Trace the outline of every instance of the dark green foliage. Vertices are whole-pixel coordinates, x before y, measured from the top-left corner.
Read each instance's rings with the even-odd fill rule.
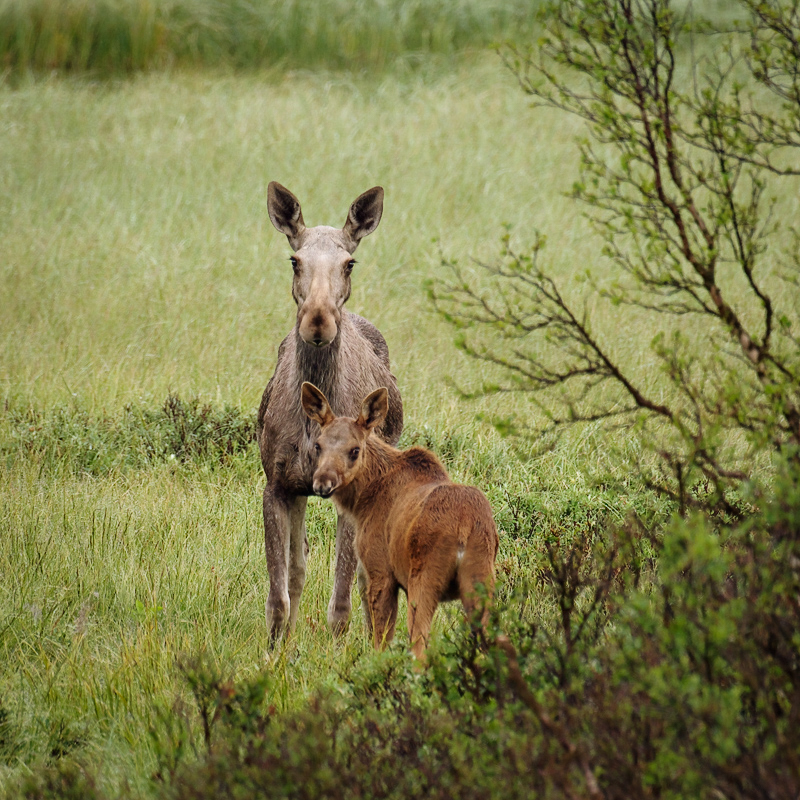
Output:
[[[101,474],[120,467],[142,467],[155,462],[173,460],[181,464],[190,460],[223,465],[255,448],[255,415],[230,406],[217,409],[196,399],[185,401],[171,393],[159,409],[128,405],[120,417],[96,417],[79,409],[60,407],[48,411],[7,409],[6,415],[10,428],[9,438],[0,444],[0,451],[9,459],[33,454],[46,466],[66,465],[78,471]]]
[[[10,764],[19,749],[19,744],[17,740],[17,732],[11,720],[8,710],[0,702],[0,763]]]
[[[92,777],[76,763],[69,761],[61,761],[52,767],[45,767],[35,772],[24,782],[20,788],[19,796],[28,800],[45,800],[49,798],[59,798],[59,800],[100,800],[103,796],[98,790]]]

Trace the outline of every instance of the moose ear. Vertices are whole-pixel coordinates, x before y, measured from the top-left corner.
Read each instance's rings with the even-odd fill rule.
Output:
[[[376,186],[360,195],[351,205],[343,231],[353,241],[353,251],[360,240],[374,231],[377,227],[382,216],[384,192],[382,187]]]
[[[293,250],[298,250],[300,236],[305,231],[305,227],[300,204],[294,194],[277,182],[273,181],[268,184],[268,211],[270,219],[276,229],[286,235]]]
[[[373,429],[382,423],[388,414],[388,391],[384,386],[371,393],[363,400],[360,415],[356,423],[370,430]]]
[[[316,386],[308,382],[303,382],[301,389],[301,401],[303,409],[308,417],[323,427],[334,419],[336,419],[325,396]]]

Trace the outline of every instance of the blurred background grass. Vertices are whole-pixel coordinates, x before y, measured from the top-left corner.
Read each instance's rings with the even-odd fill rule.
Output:
[[[399,57],[427,54],[452,54],[465,48],[485,46],[500,37],[526,38],[532,30],[533,5],[522,0],[388,0],[194,0],[0,0],[0,65],[17,70],[74,70],[124,73],[173,65],[227,65],[238,68],[278,65],[293,67],[385,67]]]
[[[299,197],[307,224],[343,224],[351,200],[377,183],[386,187],[385,213],[379,229],[359,246],[349,308],[375,321],[387,339],[410,417],[434,425],[466,414],[444,378],[466,379],[480,375],[480,368],[455,354],[451,331],[435,317],[421,287],[426,278],[444,274],[442,255],[470,264],[472,258],[493,258],[505,223],[511,224],[520,247],[533,240],[533,224],[556,232],[551,255],[565,274],[588,261],[594,250],[586,224],[558,191],[570,188],[570,138],[578,127],[550,112],[532,119],[526,101],[493,56],[463,61],[457,69],[400,77],[358,77],[324,72],[287,74],[282,77],[154,74],[111,85],[72,81],[36,81],[0,92],[0,234],[3,244],[0,303],[7,311],[0,320],[0,397],[37,406],[79,400],[87,411],[113,410],[131,401],[161,402],[170,391],[255,409],[275,362],[277,345],[294,323],[288,243],[268,222],[265,187],[272,178],[285,184]]]

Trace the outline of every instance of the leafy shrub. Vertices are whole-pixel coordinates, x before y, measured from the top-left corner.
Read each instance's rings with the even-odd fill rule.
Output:
[[[749,477],[753,460],[762,452],[796,458],[800,447],[800,364],[798,360],[797,231],[780,232],[772,193],[783,185],[792,197],[800,114],[800,13],[796,2],[742,0],[737,4],[746,21],[738,26],[715,26],[673,6],[669,0],[557,0],[543,11],[544,34],[535,47],[504,50],[506,63],[535,104],[559,108],[585,123],[586,136],[575,144],[580,174],[569,195],[583,206],[598,238],[598,259],[579,274],[581,299],[544,262],[544,235],[518,253],[506,234],[499,260],[473,275],[453,263],[453,280],[431,284],[431,294],[442,315],[458,328],[457,343],[467,354],[489,365],[488,379],[471,394],[523,393],[539,407],[538,420],[498,418],[499,429],[539,437],[583,422],[627,427],[657,463],[638,466],[647,480],[685,509],[696,508],[739,514],[732,492]],[[649,355],[658,369],[636,369],[643,347],[637,343],[636,357],[625,356],[620,336],[630,318],[639,330],[649,326]],[[613,329],[591,309],[600,302]]]
[[[119,467],[141,467],[156,462],[173,460],[177,462],[200,461],[212,464],[225,464],[238,455],[246,453],[253,445],[255,437],[255,415],[227,406],[217,409],[196,399],[185,401],[170,393],[161,407],[155,410],[135,405],[126,406],[121,417],[95,417],[80,409],[58,407],[47,412],[9,409],[6,415],[10,426],[9,440],[0,443],[0,451],[10,458],[33,453],[50,467],[65,464],[79,471],[100,474]]]

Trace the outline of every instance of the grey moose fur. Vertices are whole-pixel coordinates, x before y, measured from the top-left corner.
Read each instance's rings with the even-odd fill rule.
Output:
[[[357,416],[363,396],[379,387],[388,387],[392,411],[376,433],[388,443],[397,443],[403,427],[402,403],[396,381],[390,370],[388,346],[380,332],[369,321],[343,308],[350,295],[353,254],[362,238],[376,229],[382,215],[383,189],[377,186],[362,194],[352,203],[343,229],[324,226],[306,228],[298,199],[279,183],[271,182],[268,188],[268,212],[273,225],[286,236],[294,253],[290,260],[294,271],[292,294],[298,308],[295,326],[279,347],[277,365],[263,395],[258,415],[258,439],[266,481],[263,499],[266,557],[270,580],[266,611],[267,626],[272,642],[295,627],[301,594],[305,582],[308,545],[305,524],[307,497],[313,494],[314,445],[321,429],[305,415],[301,403],[301,385],[307,380],[324,391],[336,415]],[[347,625],[351,606],[351,591],[356,565],[353,526],[341,518],[337,520],[334,586],[327,613],[328,623],[334,633],[341,633]]]

